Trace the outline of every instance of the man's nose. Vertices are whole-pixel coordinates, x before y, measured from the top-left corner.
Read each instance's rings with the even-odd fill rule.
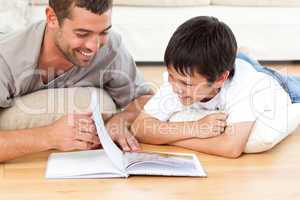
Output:
[[[108,41],[108,35],[107,34],[105,35],[101,35],[99,36],[100,46],[101,46],[107,43]]]
[[[107,42],[107,36],[96,36],[87,41],[85,45],[87,49],[89,49],[93,52],[95,52],[103,45]]]
[[[99,43],[97,38],[92,38],[94,39],[91,39],[87,41],[86,40],[85,47],[86,48],[90,50],[90,51],[95,52],[97,51],[99,47]]]

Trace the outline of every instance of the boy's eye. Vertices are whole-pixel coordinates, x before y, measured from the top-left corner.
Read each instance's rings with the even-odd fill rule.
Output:
[[[190,86],[194,86],[192,84],[187,82],[181,81],[180,81],[182,85],[190,87]]]
[[[187,83],[183,83],[184,85],[190,87],[194,85]]]

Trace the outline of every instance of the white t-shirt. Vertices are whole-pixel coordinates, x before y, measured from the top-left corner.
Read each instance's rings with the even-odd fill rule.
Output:
[[[228,113],[229,115],[227,122],[230,124],[242,122],[254,122],[259,117],[264,117],[271,118],[275,116],[277,110],[286,107],[292,103],[289,96],[275,79],[264,73],[258,72],[248,63],[240,59],[236,59],[235,68],[235,73],[232,79],[225,81],[224,85],[216,96],[209,101],[204,103],[200,102],[197,102],[192,105],[187,107],[182,104],[178,96],[174,93],[170,84],[167,79],[168,73],[164,74],[164,83],[159,90],[149,102],[145,105],[144,110],[146,113],[161,121],[168,121],[173,114],[188,109],[192,109],[202,111],[204,110],[209,111],[220,111]]]

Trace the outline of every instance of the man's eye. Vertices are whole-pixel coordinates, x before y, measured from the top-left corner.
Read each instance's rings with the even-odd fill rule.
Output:
[[[104,32],[99,35],[103,36],[106,36],[110,33],[108,32]]]
[[[76,36],[80,38],[84,38],[87,37],[87,34],[81,34],[77,33]]]

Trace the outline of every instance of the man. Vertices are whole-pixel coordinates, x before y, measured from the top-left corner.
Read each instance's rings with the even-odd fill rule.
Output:
[[[124,48],[120,36],[111,31],[112,0],[49,0],[49,5],[46,9],[47,20],[35,24],[23,31],[7,36],[0,41],[0,109],[10,107],[14,97],[24,95],[41,89],[69,87],[99,87],[105,89],[110,95],[118,106],[125,109],[111,118],[107,123],[107,127],[113,139],[126,151],[139,150],[139,144],[129,131],[128,128],[152,93],[137,70],[134,62],[128,51]],[[75,150],[88,150],[99,146],[99,141],[93,121],[90,114],[76,114],[63,117],[49,126],[24,130],[6,131],[0,129],[0,162],[12,159],[27,154],[53,149],[64,151]]]

